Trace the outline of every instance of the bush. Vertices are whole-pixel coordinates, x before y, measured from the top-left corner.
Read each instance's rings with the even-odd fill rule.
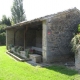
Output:
[[[1,33],[0,34],[0,45],[5,45],[6,41],[6,39],[5,32]]]
[[[11,48],[15,46],[12,44],[11,43],[8,47],[8,51],[9,49],[11,52]]]
[[[5,45],[6,41],[6,33],[5,29],[6,25],[2,25],[4,24],[0,25],[0,45]]]
[[[20,45],[17,49],[17,52],[20,53],[20,51],[24,50],[23,49],[22,45],[21,47]]]
[[[80,32],[80,23],[78,26],[78,32]]]
[[[80,34],[78,34],[74,36],[71,41],[72,51],[72,52],[76,53],[78,48],[80,44]]]
[[[2,24],[1,26],[0,24],[0,33],[7,32],[5,31],[6,25]]]

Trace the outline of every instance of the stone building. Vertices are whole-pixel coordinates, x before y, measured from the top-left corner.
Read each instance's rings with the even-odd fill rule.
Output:
[[[65,61],[69,59],[71,54],[71,51],[70,42],[72,38],[77,31],[77,26],[80,22],[80,11],[78,9],[75,8],[67,10],[66,11],[60,12],[56,14],[49,15],[44,17],[39,18],[29,21],[22,22],[6,28],[6,44],[7,48],[10,44],[21,46],[23,46],[25,50],[27,47],[31,47],[33,46],[41,49],[42,51],[41,50],[42,58],[43,62],[47,62],[51,63],[49,62],[61,61]]]

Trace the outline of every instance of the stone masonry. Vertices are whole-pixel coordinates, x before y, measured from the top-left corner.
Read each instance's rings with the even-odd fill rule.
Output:
[[[71,51],[70,42],[73,36],[74,36],[73,34],[77,32],[77,28],[79,23],[80,23],[80,11],[75,8],[73,9],[71,9],[67,11],[61,12],[57,14],[56,13],[53,17],[46,20],[47,30],[47,61],[49,62],[60,61],[64,61],[68,60],[71,53]]]
[[[72,38],[77,31],[78,24],[80,23],[80,11],[78,9],[74,8],[75,9],[70,9],[66,11],[60,12],[56,14],[51,15],[43,17],[29,21],[22,22],[6,28],[6,33],[7,31],[6,38],[6,46],[8,46],[10,44],[15,44],[13,43],[16,41],[17,46],[18,45],[20,45],[24,46],[24,32],[27,25],[29,28],[31,24],[32,27],[36,27],[35,26],[39,28],[40,27],[42,27],[42,31],[39,31],[43,33],[39,35],[41,35],[43,35],[39,37],[38,31],[37,33],[38,35],[37,34],[37,39],[35,38],[36,36],[36,31],[34,30],[30,30],[26,31],[26,39],[25,44],[27,48],[27,44],[29,46],[35,46],[35,48],[37,44],[37,47],[42,47],[42,58],[43,62],[50,62],[48,63],[58,61],[64,61],[69,60],[71,53],[71,49],[70,42]],[[17,31],[15,37],[15,41],[14,41],[14,34],[15,32],[17,28],[19,29],[20,27],[25,29],[21,30],[21,29]],[[40,24],[41,24],[41,26],[37,25]],[[14,30],[15,28],[15,31]]]
[[[77,53],[75,53],[75,66],[76,70],[80,70],[80,46],[79,44]]]

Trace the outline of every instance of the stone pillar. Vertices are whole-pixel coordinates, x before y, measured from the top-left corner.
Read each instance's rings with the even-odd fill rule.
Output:
[[[14,30],[6,30],[6,46],[8,50],[8,46],[11,44],[14,44]]]
[[[42,40],[42,50],[43,58],[43,62],[49,63],[54,62],[54,61],[56,57],[54,54],[53,49],[53,45],[54,47],[53,42],[54,41],[50,41],[52,37],[51,34],[51,30],[49,29],[51,26],[51,19],[47,19],[49,20],[43,21],[43,27]]]
[[[47,26],[46,21],[43,21],[43,24],[42,29],[43,27],[42,36],[42,51],[43,59],[42,57],[43,61],[43,62],[47,62]]]
[[[80,47],[79,45],[78,51],[79,52],[75,53],[75,66],[77,70],[80,70]]]
[[[8,50],[8,34],[6,29],[6,47]]]

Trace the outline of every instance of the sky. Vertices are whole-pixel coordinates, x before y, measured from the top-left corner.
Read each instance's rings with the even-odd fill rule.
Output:
[[[23,5],[27,20],[30,20],[41,17],[52,14],[63,11],[69,9],[71,9],[75,7],[80,10],[80,0],[23,0]],[[2,15],[6,15],[7,17],[11,17],[11,8],[13,4],[13,0],[0,0],[0,20],[2,17]]]

